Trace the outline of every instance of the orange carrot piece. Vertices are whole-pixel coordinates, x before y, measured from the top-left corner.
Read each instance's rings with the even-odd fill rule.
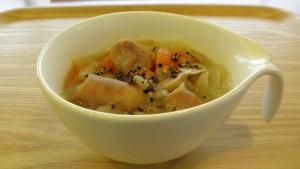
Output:
[[[143,73],[146,75],[144,76],[148,78],[156,75],[155,74],[153,71],[152,71],[148,69],[143,69],[142,72]]]
[[[166,66],[178,67],[178,63],[172,60],[172,58],[173,52],[169,49],[164,48],[160,48],[159,50],[158,48],[156,59],[156,66],[160,67],[159,66],[160,64],[165,67]]]
[[[67,89],[79,83],[79,79],[78,77],[81,67],[77,65],[74,65],[68,72],[64,82],[64,89]]]
[[[110,56],[106,56],[100,61],[100,65],[98,66],[103,67],[105,67],[112,70],[114,73],[117,69],[112,60]]]
[[[195,56],[190,55],[185,52],[181,51],[176,51],[176,52],[178,55],[178,63],[183,64],[187,62],[187,61],[191,63],[192,62],[198,61],[193,57]]]

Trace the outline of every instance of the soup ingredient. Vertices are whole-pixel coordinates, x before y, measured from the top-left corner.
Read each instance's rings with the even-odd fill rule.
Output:
[[[189,81],[188,77],[190,77],[192,75],[199,75],[206,71],[203,69],[197,69],[185,68],[181,68],[179,73],[178,74],[176,78],[171,77],[166,79],[163,81],[161,83],[162,88],[170,92],[174,90],[176,88],[182,83],[187,83],[188,79]]]
[[[202,103],[202,102],[199,97],[192,92],[188,90],[184,84],[185,83],[181,83],[181,85],[169,94],[165,99],[165,103],[169,105],[167,106],[171,106],[175,108],[176,109],[183,109],[191,107],[196,106]]]
[[[159,48],[157,52],[156,65],[159,67],[163,66],[164,68],[170,66],[174,68],[181,67],[184,65],[185,65],[197,60],[192,56],[188,54],[190,53],[176,50],[173,50],[165,48]]]
[[[153,64],[152,57],[151,53],[145,50],[139,46],[136,42],[127,40],[122,40],[124,41],[119,41],[117,44],[112,47],[110,54],[112,61],[116,66],[117,68],[123,72],[127,72],[132,68],[134,68],[138,66],[144,68],[151,70]]]
[[[78,89],[72,97],[73,102],[83,106],[95,109],[99,106],[108,105],[112,105],[116,106],[119,110],[126,111],[134,111],[142,101],[142,94],[133,86],[128,84],[128,83],[110,78],[103,77],[91,74],[89,74],[85,81],[78,87]]]

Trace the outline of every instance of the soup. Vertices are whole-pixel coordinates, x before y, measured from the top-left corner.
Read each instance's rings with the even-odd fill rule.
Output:
[[[71,102],[83,107],[104,112],[135,115],[138,114],[148,114],[168,112],[192,107],[206,103],[223,95],[231,89],[231,79],[227,71],[224,66],[213,63],[202,54],[191,49],[180,43],[170,42],[159,42],[148,39],[143,40],[121,40],[107,50],[88,56],[77,58],[72,62],[72,65],[65,78],[63,89],[63,95]]]

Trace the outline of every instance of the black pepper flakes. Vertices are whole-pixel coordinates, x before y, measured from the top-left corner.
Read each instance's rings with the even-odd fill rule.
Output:
[[[206,99],[208,97],[206,96],[202,96],[203,99]]]
[[[152,51],[154,52],[156,49],[156,47],[153,47]]]
[[[161,68],[163,66],[162,63],[158,63],[158,67]]]
[[[123,80],[124,76],[125,75],[121,72],[116,72],[114,75],[115,78],[119,80]]]
[[[114,105],[113,103],[111,106],[111,109],[115,109],[116,107],[115,103]]]
[[[177,55],[173,55],[172,57],[171,55],[171,60],[175,62],[179,61],[178,60],[178,56]]]
[[[83,77],[87,78],[89,75],[90,74],[87,74]]]
[[[144,72],[140,75],[143,77],[147,76],[146,75]]]
[[[133,112],[128,112],[127,111],[128,115],[133,115]]]
[[[190,54],[189,51],[186,51],[186,54],[189,55]]]
[[[141,112],[145,111],[144,110],[143,108],[139,107],[137,107],[137,110]]]
[[[174,70],[170,70],[169,75],[171,76],[169,77],[176,78],[178,74],[178,72]]]
[[[134,74],[138,71],[135,69],[130,69],[128,73],[129,74]]]
[[[159,84],[159,80],[156,78],[154,78],[153,81],[154,84]]]
[[[139,66],[137,66],[137,69],[139,70],[143,69]]]
[[[177,69],[175,69],[171,67],[169,67],[168,71],[169,69],[169,76],[173,78],[176,78],[179,72],[179,70]]]
[[[151,92],[154,92],[154,90],[153,86],[149,85],[151,86],[149,86],[144,89],[143,88],[143,93],[147,94]]]
[[[172,110],[173,111],[177,110],[176,109],[175,105]]]
[[[128,83],[133,84],[134,84],[133,78],[134,77],[130,76],[128,78]]]
[[[149,98],[151,103],[152,102],[154,101],[154,98],[152,97]]]

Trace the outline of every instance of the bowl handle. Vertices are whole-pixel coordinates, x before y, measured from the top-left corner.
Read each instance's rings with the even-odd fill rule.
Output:
[[[268,64],[263,70],[261,75],[269,75],[268,79],[267,80],[265,88],[265,92],[263,102],[263,113],[264,119],[266,122],[270,122],[273,118],[277,112],[278,109],[281,101],[283,92],[284,84],[282,75],[276,66],[272,64]]]

